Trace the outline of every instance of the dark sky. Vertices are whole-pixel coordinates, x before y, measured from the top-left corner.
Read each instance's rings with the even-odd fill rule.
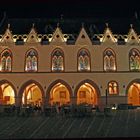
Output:
[[[61,14],[65,18],[75,18],[80,17],[87,18],[98,17],[96,18],[105,17],[132,17],[135,15],[135,11],[136,11],[138,16],[140,16],[140,7],[139,0],[17,0],[19,1],[13,0],[5,0],[0,2],[0,17],[4,16],[3,15],[4,10],[5,11],[7,16],[11,18],[59,18]]]

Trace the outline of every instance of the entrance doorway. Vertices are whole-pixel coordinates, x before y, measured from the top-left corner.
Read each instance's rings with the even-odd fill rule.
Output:
[[[128,103],[134,105],[140,105],[140,83],[135,82],[131,84],[128,90]]]
[[[97,105],[98,103],[97,98],[97,94],[96,90],[92,85],[88,83],[85,83],[81,85],[78,90],[77,95],[77,104],[85,103],[88,104]]]
[[[55,84],[52,88],[50,92],[49,104],[50,103],[52,105],[57,104],[61,106],[62,105],[71,103],[70,102],[70,94],[68,88],[63,84],[59,82],[60,83]]]
[[[36,105],[41,106],[42,104],[42,94],[40,88],[34,83],[31,84],[25,87],[22,98],[22,104],[25,105],[33,105],[31,106]]]

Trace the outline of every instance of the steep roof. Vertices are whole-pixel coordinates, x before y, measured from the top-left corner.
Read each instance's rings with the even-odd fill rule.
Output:
[[[92,34],[103,34],[106,27],[105,23],[108,23],[111,30],[113,34],[128,34],[130,28],[130,24],[133,24],[133,27],[137,33],[138,34],[140,34],[140,21],[139,19],[131,18],[107,18],[93,18],[95,17],[86,19],[82,18],[64,19],[58,19],[36,18],[29,18],[31,19],[23,18],[6,18],[0,26],[0,34],[2,34],[4,33],[6,29],[8,24],[10,24],[12,34],[27,34],[30,32],[33,23],[35,24],[35,28],[38,34],[52,34],[55,30],[57,26],[58,21],[59,22],[59,26],[64,34],[73,34],[78,35],[80,31],[82,24],[83,23],[84,23],[84,27],[89,36],[92,36]]]

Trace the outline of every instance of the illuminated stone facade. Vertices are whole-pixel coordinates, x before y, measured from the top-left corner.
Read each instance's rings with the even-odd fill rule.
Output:
[[[74,43],[70,42],[70,35],[62,32],[61,27],[57,26],[53,34],[37,34],[34,24],[29,33],[30,34],[12,34],[12,28],[9,24],[4,34],[0,35],[0,104],[15,104],[18,106],[30,104],[38,104],[43,106],[48,104],[52,105],[56,103],[63,104],[75,104],[86,103],[96,105],[107,105],[122,103],[131,103],[134,105],[140,105],[140,44],[140,35],[137,34],[132,25],[131,25],[127,35],[115,34],[114,35],[107,24],[103,34],[94,34],[95,41],[91,40],[83,25],[81,28],[80,32]],[[106,100],[106,90],[107,92],[107,103]]]

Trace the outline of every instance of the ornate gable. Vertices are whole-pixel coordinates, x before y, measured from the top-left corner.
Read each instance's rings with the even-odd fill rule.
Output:
[[[59,25],[57,25],[57,27],[55,31],[52,36],[52,38],[50,42],[50,44],[56,44],[54,45],[64,44],[65,46],[66,42],[63,36],[62,32],[59,27]]]
[[[10,24],[8,24],[8,27],[5,32],[3,36],[2,37],[1,42],[5,42],[6,44],[6,42],[10,43],[14,43],[13,36],[10,30]]]
[[[117,42],[112,33],[112,32],[108,26],[107,22],[106,25],[107,26],[104,32],[104,34],[102,40],[103,43],[107,42],[107,43],[111,42],[109,43],[113,43]]]
[[[82,28],[75,43],[76,45],[80,45],[78,44],[83,45],[88,45],[86,44],[91,45],[92,45],[92,43],[89,37],[84,28],[83,26]]]
[[[37,33],[34,27],[34,23],[33,25],[29,34],[28,34],[26,42],[33,43],[39,42],[37,35]]]
[[[139,38],[138,38],[137,34],[133,28],[133,25],[132,24],[130,25],[131,27],[128,34],[127,39],[127,43],[138,43],[139,42]]]

